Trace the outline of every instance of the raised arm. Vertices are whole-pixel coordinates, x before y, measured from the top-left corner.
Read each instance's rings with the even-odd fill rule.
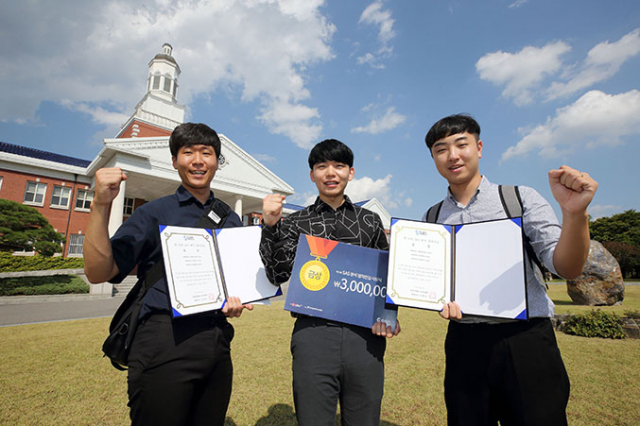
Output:
[[[260,256],[265,267],[266,275],[271,283],[278,285],[288,280],[290,277],[297,248],[299,234],[294,222],[289,220],[280,221],[284,196],[276,194],[271,194],[264,198],[263,203],[263,226],[260,247]]]
[[[562,211],[562,231],[554,252],[553,260],[556,271],[563,277],[569,279],[577,277],[582,271],[589,252],[590,242],[587,208],[593,198],[598,186],[597,182],[585,173],[564,165],[558,169],[549,171],[549,179],[551,190]]]
[[[127,178],[120,168],[105,168],[97,171],[95,177],[95,187],[94,196],[91,206],[91,211],[88,225],[83,244],[84,267],[85,273],[90,282],[95,283],[105,282],[117,275],[119,271],[114,259],[109,238],[108,225],[110,211],[112,202],[118,194],[120,189],[120,183]]]

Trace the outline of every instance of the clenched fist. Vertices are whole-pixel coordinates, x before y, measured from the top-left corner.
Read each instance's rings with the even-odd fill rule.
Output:
[[[96,171],[95,178],[95,188],[93,202],[94,204],[103,205],[108,205],[115,199],[119,192],[121,182],[128,178],[120,168],[115,167],[113,168],[103,168]]]
[[[276,225],[282,216],[282,208],[284,201],[286,197],[280,194],[271,194],[266,196],[263,200],[263,223],[268,226],[272,226]]]

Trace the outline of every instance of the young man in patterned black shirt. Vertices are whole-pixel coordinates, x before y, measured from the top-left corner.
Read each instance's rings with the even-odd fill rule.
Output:
[[[379,425],[381,400],[383,395],[385,338],[397,335],[400,330],[398,323],[394,331],[380,321],[370,329],[297,314],[291,342],[294,400],[298,422],[301,426],[314,425],[335,425],[336,405],[340,401],[342,425]],[[381,220],[377,214],[355,205],[344,193],[347,185],[354,177],[353,152],[340,141],[330,139],[318,143],[309,154],[310,177],[318,188],[318,197],[312,205],[281,220],[284,196],[276,194],[268,195],[263,202],[263,227],[260,253],[269,279],[274,285],[284,282],[290,278],[300,233],[370,248],[388,250],[388,243]]]

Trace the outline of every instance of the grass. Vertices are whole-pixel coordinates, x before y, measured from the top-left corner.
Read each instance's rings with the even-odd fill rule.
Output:
[[[116,371],[102,355],[100,349],[110,319],[94,319],[0,328],[0,358],[3,364],[0,374],[0,425],[37,424],[109,425],[128,424],[128,410],[126,404],[126,373]],[[234,388],[227,421],[227,425],[295,425],[291,381],[289,343],[293,320],[283,309],[283,302],[274,302],[271,307],[258,306],[233,322],[237,332],[232,347],[235,371]],[[557,333],[557,337],[572,383],[572,390],[568,410],[569,423],[573,425],[609,424],[634,425],[640,423],[640,356],[640,340],[620,340],[590,339]],[[382,425],[446,425],[446,412],[443,400],[444,355],[442,350],[447,325],[436,313],[410,309],[401,309],[402,334],[390,340],[387,348],[385,394],[382,410]],[[631,309],[640,304],[640,286],[629,286],[624,305],[615,309]],[[551,295],[564,301],[561,286],[551,285]]]
[[[51,276],[16,277],[14,278],[0,278],[0,296],[31,295],[77,294],[80,293],[89,293],[89,286],[79,277],[75,275],[55,275]]]
[[[556,283],[552,282],[549,286],[548,294],[554,302],[556,306],[556,314],[570,313],[575,314],[587,312],[597,308],[607,312],[614,312],[619,315],[623,316],[624,311],[633,310],[640,310],[640,285],[629,285],[625,286],[625,296],[622,305],[616,306],[594,306],[574,305],[571,299],[568,295],[566,286],[564,282],[560,282]]]

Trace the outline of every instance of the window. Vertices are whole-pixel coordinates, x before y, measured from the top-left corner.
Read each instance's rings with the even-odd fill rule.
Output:
[[[82,255],[83,252],[82,247],[84,239],[84,235],[80,234],[70,234],[69,237],[69,242],[68,255]]]
[[[160,76],[158,75],[154,75],[153,78],[152,89],[155,90],[159,89],[160,85]]]
[[[124,201],[123,215],[128,216],[129,216],[133,213],[134,209],[134,203],[135,199],[133,198],[125,198]]]
[[[51,206],[54,207],[69,208],[69,201],[71,190],[71,188],[67,187],[60,186],[54,185],[52,195],[51,202]]]
[[[261,220],[260,217],[256,216],[255,215],[252,219],[252,224],[255,225],[260,225]]]
[[[1,191],[3,180],[3,176],[0,176],[0,189]]]
[[[90,191],[79,189],[77,195],[76,201],[75,208],[79,210],[90,210],[90,205],[94,195],[92,191]]]
[[[24,204],[33,204],[42,206],[44,203],[44,199],[46,191],[46,184],[35,182],[28,181],[27,183],[24,200]]]
[[[166,92],[170,93],[171,85],[171,79],[167,77],[165,77],[164,80],[164,86],[163,90]]]

